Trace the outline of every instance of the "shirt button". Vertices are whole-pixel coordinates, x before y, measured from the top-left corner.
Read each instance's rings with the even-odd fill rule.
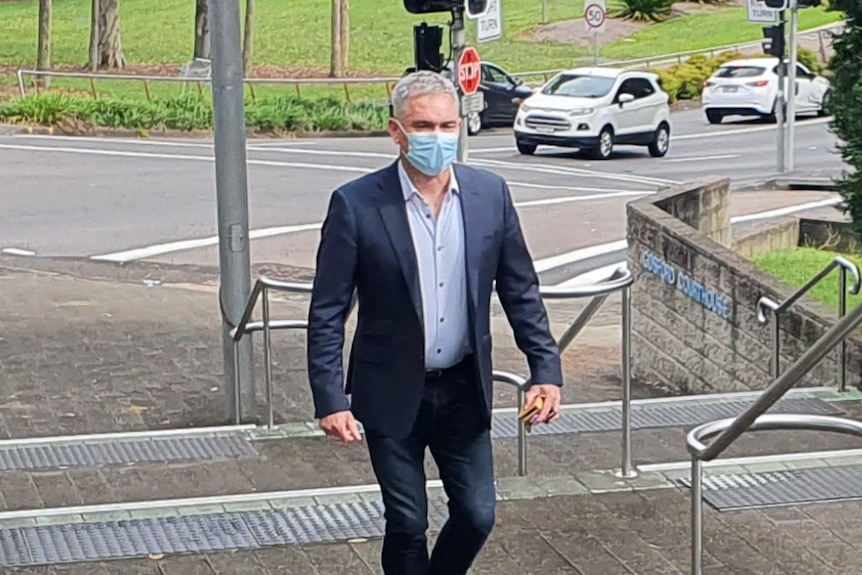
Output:
[[[440,288],[444,287],[444,282],[440,282],[439,285]]]
[[[443,323],[445,320],[445,318],[440,318],[440,323]]]
[[[437,251],[442,251],[443,247],[444,246],[438,246]]]
[[[439,348],[436,350],[437,354],[441,354],[442,353],[442,349]]]

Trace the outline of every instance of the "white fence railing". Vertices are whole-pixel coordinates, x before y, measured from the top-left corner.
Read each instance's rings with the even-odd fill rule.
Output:
[[[194,84],[201,93],[204,85],[211,83],[208,78],[100,73],[90,73],[18,69],[17,74],[18,86],[21,97],[27,97],[27,79],[54,78],[87,80],[93,98],[99,98],[95,81],[119,81],[140,82],[145,96],[148,100],[152,98],[151,83],[167,83]],[[399,78],[395,77],[357,77],[355,78],[245,78],[244,83],[248,86],[252,99],[256,98],[255,87],[262,85],[275,85],[290,86],[300,98],[304,88],[326,86],[342,89],[347,102],[352,102],[351,87],[364,86],[380,86],[385,90],[385,99],[389,99],[393,87]],[[732,51],[740,52],[761,47],[758,41],[629,60],[605,62],[605,65],[626,68],[651,68],[662,67],[684,62],[695,55],[705,55],[709,57]],[[543,83],[562,69],[548,69],[512,73],[511,75],[523,79],[535,79],[542,78]],[[800,37],[817,34],[822,38],[823,34],[833,33],[846,26],[843,21],[800,32]],[[41,89],[38,82],[31,82],[37,92]],[[382,90],[379,97],[384,97]]]

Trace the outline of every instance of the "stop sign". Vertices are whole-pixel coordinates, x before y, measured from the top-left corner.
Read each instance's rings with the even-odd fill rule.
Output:
[[[463,94],[468,95],[475,93],[479,86],[481,78],[481,63],[478,52],[473,47],[467,47],[461,53],[458,63],[458,81]]]

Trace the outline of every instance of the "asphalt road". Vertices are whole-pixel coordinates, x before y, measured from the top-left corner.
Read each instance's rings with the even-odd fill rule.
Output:
[[[139,260],[173,263],[217,264],[213,152],[211,143],[203,140],[170,141],[38,136],[0,136],[0,190],[4,206],[0,218],[0,251],[38,257],[78,257],[120,262]],[[625,203],[663,187],[709,175],[725,176],[739,182],[775,175],[775,126],[745,121],[709,126],[699,110],[674,113],[671,152],[663,159],[650,158],[645,149],[620,147],[610,162],[587,161],[568,149],[540,148],[535,156],[520,156],[514,148],[511,132],[503,130],[472,137],[469,163],[498,172],[509,180],[543,283],[558,284],[599,268],[600,273],[624,260]],[[395,147],[385,138],[350,139],[248,140],[248,161],[253,260],[313,267],[318,230],[332,188],[392,161]],[[824,119],[799,119],[796,141],[796,170],[807,175],[837,175],[844,167]],[[785,213],[794,206],[835,201],[831,194],[746,192],[746,199],[734,207],[736,217],[756,213],[769,216]]]

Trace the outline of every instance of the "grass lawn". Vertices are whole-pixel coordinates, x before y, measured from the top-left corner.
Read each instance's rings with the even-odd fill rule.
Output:
[[[254,63],[325,75],[329,61],[330,0],[257,0]],[[122,38],[125,55],[130,66],[162,64],[172,72],[192,57],[194,6],[193,0],[124,0],[121,4]],[[351,0],[351,33],[350,68],[355,75],[398,75],[412,63],[412,26],[424,20],[405,11],[401,0]],[[632,37],[603,47],[602,56],[616,59],[637,58],[761,39],[761,27],[747,22],[743,7],[733,7],[708,13],[685,16],[644,29]],[[516,41],[519,34],[540,24],[542,0],[503,0],[504,39],[477,47],[484,58],[514,72],[568,67],[576,64],[579,58],[591,56],[591,49],[569,44]],[[0,1],[0,84],[12,83],[11,75],[16,68],[36,66],[38,0]],[[54,0],[52,63],[57,66],[79,66],[87,61],[90,0]],[[584,0],[547,0],[549,21],[555,22],[582,18]],[[98,92],[122,96],[144,97],[142,84],[99,80]],[[800,28],[805,29],[840,20],[842,15],[818,9],[800,11]],[[383,86],[350,89],[356,99],[384,99],[388,96]],[[303,88],[302,95],[342,97],[342,86],[323,88]],[[91,86],[85,81],[55,80],[55,88],[89,91]],[[153,96],[176,94],[181,86],[161,83],[149,86]],[[445,24],[448,14],[427,17],[428,22]],[[287,89],[263,86],[256,91],[261,95]],[[468,22],[468,37],[474,38],[475,23]]]
[[[753,258],[753,263],[768,272],[793,286],[798,287],[802,286],[831,262],[838,253],[814,248],[798,248],[793,250],[771,252]],[[832,308],[837,310],[838,302],[838,270],[834,270],[815,287],[811,290],[810,295]],[[852,295],[848,294],[847,301],[848,310],[862,302],[862,295]],[[862,256],[840,254],[859,266],[862,267]]]

